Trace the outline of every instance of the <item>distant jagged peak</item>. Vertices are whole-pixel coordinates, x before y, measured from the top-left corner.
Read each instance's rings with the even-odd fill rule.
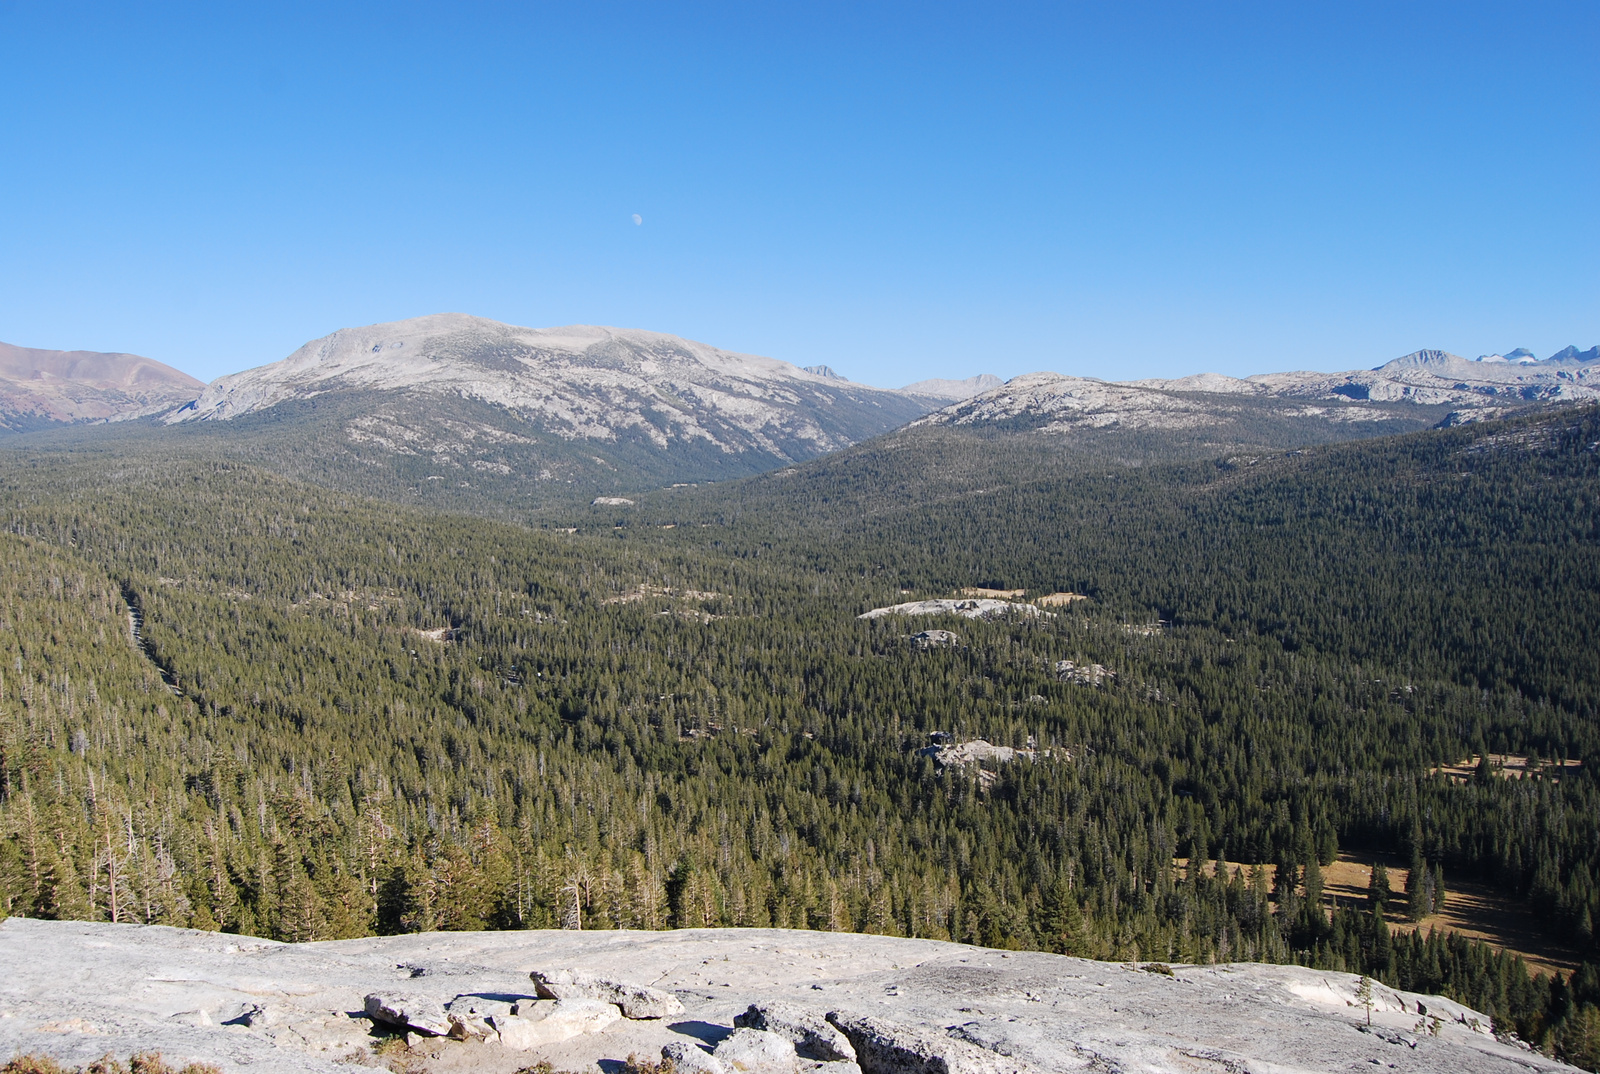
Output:
[[[1504,352],[1479,356],[1476,360],[1480,362],[1493,363],[1525,364],[1535,364],[1538,360],[1533,352],[1525,348],[1516,348],[1516,349]]]
[[[1549,357],[1545,362],[1557,362],[1576,365],[1600,364],[1600,345],[1596,345],[1585,351],[1578,350],[1575,346],[1570,345]]]
[[[1396,359],[1377,367],[1372,371],[1394,373],[1415,370],[1439,372],[1452,370],[1463,371],[1473,366],[1490,365],[1543,366],[1553,364],[1574,367],[1600,364],[1600,345],[1583,352],[1571,345],[1540,361],[1528,348],[1518,348],[1503,354],[1482,355],[1476,359],[1469,359],[1441,350],[1420,350]]]
[[[907,385],[899,389],[900,393],[950,401],[960,401],[1000,387],[1004,382],[995,374],[984,373],[962,379],[930,378]]]
[[[1374,371],[1394,371],[1410,369],[1447,366],[1456,363],[1468,362],[1465,358],[1446,351],[1434,349],[1421,349],[1375,367]]]
[[[825,364],[814,365],[799,367],[805,372],[827,379],[844,380],[848,379],[837,372],[829,366]]]

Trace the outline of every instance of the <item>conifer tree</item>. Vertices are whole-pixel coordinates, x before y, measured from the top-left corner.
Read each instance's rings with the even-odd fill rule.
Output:
[[[1391,887],[1387,867],[1383,862],[1379,861],[1372,866],[1369,880],[1368,897],[1372,912],[1380,918],[1384,915],[1391,896]]]
[[[1413,841],[1406,879],[1407,919],[1412,922],[1419,922],[1433,912],[1431,874],[1422,854],[1417,841]]]

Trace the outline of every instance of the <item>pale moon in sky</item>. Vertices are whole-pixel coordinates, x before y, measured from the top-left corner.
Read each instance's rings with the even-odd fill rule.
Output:
[[[636,212],[631,218],[635,225],[642,225],[642,216]]]

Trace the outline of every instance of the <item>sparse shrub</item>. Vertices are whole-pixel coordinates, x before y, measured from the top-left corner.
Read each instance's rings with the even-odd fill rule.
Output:
[[[141,1052],[131,1056],[126,1065],[108,1053],[85,1067],[65,1067],[50,1057],[30,1054],[14,1058],[0,1069],[0,1074],[221,1074],[220,1068],[210,1064],[192,1062],[178,1069],[167,1063],[158,1052]]]
[[[72,1074],[50,1057],[30,1054],[13,1058],[0,1070],[0,1074]]]
[[[669,1059],[663,1059],[659,1061],[652,1061],[634,1054],[629,1054],[620,1074],[671,1074],[674,1070],[674,1063]]]
[[[372,1033],[375,1038],[369,1045],[370,1052],[354,1052],[339,1062],[360,1065],[380,1065],[396,1074],[424,1074],[428,1069],[427,1060],[430,1056],[412,1047],[412,1037],[408,1032],[381,1024],[373,1025]],[[430,1058],[439,1058],[436,1053]]]
[[[402,1033],[386,1034],[370,1045],[373,1056],[381,1058],[392,1057],[409,1051],[409,1046],[406,1036]]]

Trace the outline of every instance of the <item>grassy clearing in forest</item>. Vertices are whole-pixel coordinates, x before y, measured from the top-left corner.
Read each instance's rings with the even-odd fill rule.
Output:
[[[1504,779],[1543,778],[1556,782],[1565,774],[1571,774],[1582,767],[1582,761],[1575,759],[1557,759],[1541,760],[1519,755],[1488,753],[1488,759],[1492,773]],[[1474,777],[1481,760],[1481,755],[1474,755],[1454,764],[1446,765],[1430,770],[1430,774],[1443,774],[1452,781],[1465,782]]]
[[[1323,870],[1325,903],[1367,906],[1372,867],[1380,860],[1387,866],[1392,894],[1385,917],[1394,935],[1420,931],[1456,932],[1523,958],[1530,973],[1568,974],[1579,966],[1572,953],[1549,940],[1533,911],[1484,884],[1448,878],[1444,909],[1415,923],[1405,918],[1405,893],[1409,872],[1402,859],[1345,852]],[[1276,881],[1276,865],[1263,865],[1269,890]],[[1174,858],[1175,874],[1184,875],[1189,867],[1187,858]],[[1247,883],[1253,866],[1229,863],[1232,870],[1242,870]],[[1215,862],[1206,863],[1204,875],[1215,876]]]

